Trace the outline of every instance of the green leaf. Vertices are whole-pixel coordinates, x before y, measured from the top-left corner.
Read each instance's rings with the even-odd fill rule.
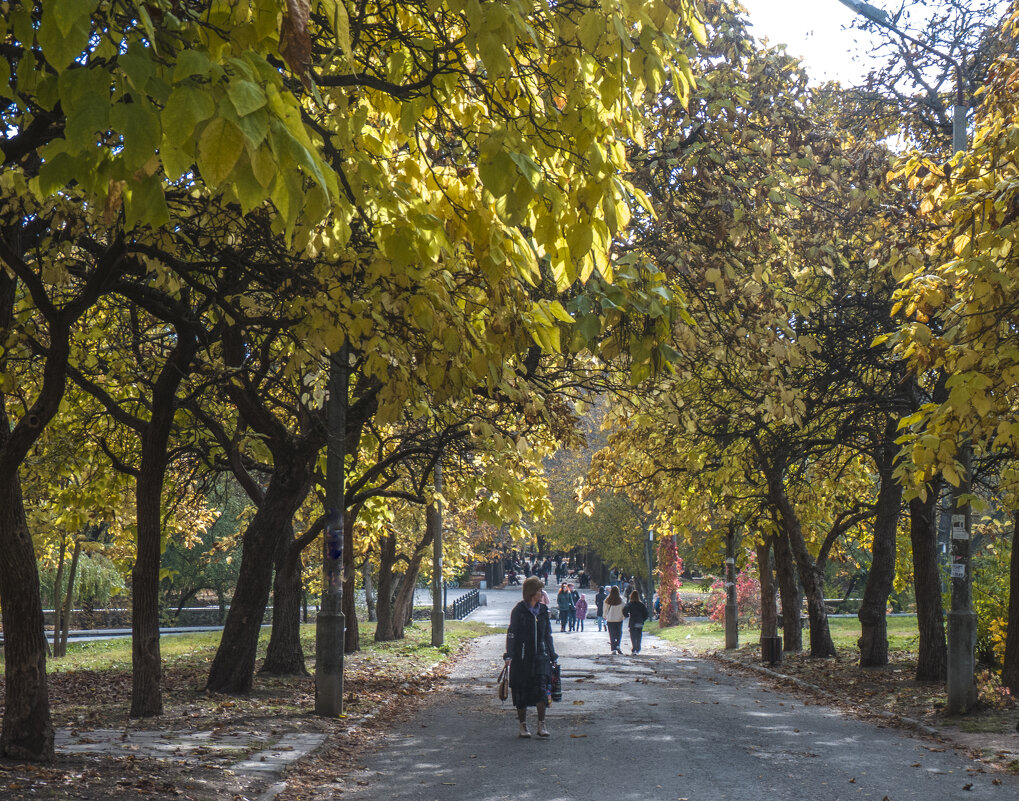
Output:
[[[517,178],[518,174],[511,156],[500,150],[487,156],[483,154],[478,164],[479,174],[485,188],[496,198],[503,197],[511,190]]]
[[[124,145],[122,153],[124,159],[130,168],[136,168],[146,163],[157,151],[161,137],[161,130],[159,116],[147,102],[122,103],[115,104],[110,112],[111,127],[123,135]]]
[[[207,53],[201,50],[185,50],[179,55],[174,72],[174,80],[178,82],[190,76],[198,76],[203,77],[208,75],[212,67],[212,63]]]
[[[541,169],[537,163],[530,157],[524,154],[518,153],[510,153],[509,156],[517,167],[522,175],[526,178],[532,189],[537,189],[541,178]]]
[[[76,0],[53,0],[48,2],[39,24],[37,40],[42,49],[47,62],[59,72],[67,68],[80,56],[87,46],[91,32],[91,21],[90,16],[95,7],[94,3]]]
[[[267,98],[263,90],[256,84],[250,81],[241,79],[235,79],[227,82],[227,95],[239,116],[243,117],[260,109],[268,103]]]
[[[197,125],[213,116],[216,109],[214,102],[207,92],[190,85],[180,85],[175,88],[164,106],[162,115],[163,125],[168,141],[179,147],[184,147],[193,140]]]
[[[216,118],[207,124],[200,137],[198,148],[198,167],[204,179],[213,187],[219,186],[230,174],[244,147],[244,135],[236,125],[222,118]]]
[[[153,176],[139,182],[130,182],[124,192],[125,225],[129,230],[138,225],[148,225],[154,227],[165,225],[169,220],[169,212],[166,204],[161,182],[157,177]]]

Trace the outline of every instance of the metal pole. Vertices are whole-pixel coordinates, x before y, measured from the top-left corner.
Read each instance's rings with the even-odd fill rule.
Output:
[[[316,686],[315,713],[321,716],[334,717],[343,714],[343,669],[345,621],[342,609],[342,574],[345,504],[345,467],[346,423],[349,383],[349,347],[345,342],[339,353],[331,357],[327,417],[327,445],[325,503],[328,519],[323,539],[323,584],[321,608],[316,621]]]
[[[444,621],[445,617],[443,605],[443,584],[442,579],[443,565],[442,511],[439,496],[443,490],[441,461],[437,461],[434,470],[434,481],[436,497],[428,510],[429,522],[433,530],[433,575],[432,588],[433,592],[432,621],[432,632],[431,643],[434,648],[444,644]]]
[[[726,534],[725,584],[726,594],[725,619],[725,648],[729,650],[738,648],[738,607],[736,589],[735,548],[735,534],[731,527]]]

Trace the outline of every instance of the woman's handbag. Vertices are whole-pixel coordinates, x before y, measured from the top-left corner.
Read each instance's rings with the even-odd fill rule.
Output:
[[[562,691],[561,670],[559,664],[555,664],[552,669],[551,686],[551,700],[554,702],[562,702]]]
[[[498,678],[498,696],[500,701],[504,701],[507,700],[509,694],[508,683],[508,667],[505,663]]]

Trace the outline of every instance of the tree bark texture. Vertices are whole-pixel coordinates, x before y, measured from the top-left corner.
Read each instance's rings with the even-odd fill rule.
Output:
[[[242,540],[242,555],[235,592],[225,621],[223,635],[209,674],[207,689],[214,692],[246,695],[252,687],[258,639],[271,588],[273,559],[281,540],[289,532],[293,516],[309,491],[313,456],[295,448],[288,454],[274,452],[273,474],[261,505],[245,531]]]
[[[275,564],[275,576],[273,586],[273,615],[270,639],[260,672],[272,675],[309,675],[300,639],[301,569],[301,549],[298,542],[294,537],[293,527],[290,523],[279,547]]]
[[[783,613],[783,651],[797,653],[803,650],[803,637],[800,619],[802,600],[796,573],[796,568],[785,532],[782,531],[772,537],[776,576]]]
[[[159,636],[159,577],[162,547],[162,496],[169,459],[168,445],[177,404],[177,391],[181,383],[190,372],[192,362],[197,351],[197,339],[193,331],[180,324],[175,329],[177,337],[175,346],[163,366],[153,386],[151,401],[151,416],[141,429],[141,460],[136,486],[137,551],[132,572],[132,674],[131,717],[148,717],[161,715],[163,711],[161,688],[161,662]]]
[[[902,497],[902,485],[893,477],[894,461],[899,449],[894,441],[897,428],[894,420],[889,418],[878,466],[880,484],[873,533],[871,563],[858,616],[861,622],[861,636],[858,641],[861,667],[876,667],[888,664],[888,648],[886,611],[888,598],[893,588],[895,572],[896,540]]]
[[[356,510],[352,509],[345,510],[344,531],[343,576],[343,588],[341,602],[345,625],[344,636],[344,654],[356,653],[360,650],[359,637],[359,629],[355,599],[355,584],[356,570],[354,562],[354,541],[353,530],[356,519]]]
[[[380,545],[380,565],[377,598],[377,622],[374,638],[375,642],[386,642],[395,640],[393,629],[393,610],[392,612],[395,579],[394,570],[396,559],[396,538],[392,533],[388,533],[381,538]]]
[[[810,656],[816,658],[835,656],[836,652],[831,638],[823,592],[823,574],[809,552],[798,516],[784,488],[781,476],[773,469],[767,472],[769,493],[782,521],[807,599],[810,634]]]
[[[35,555],[25,516],[20,480],[16,474],[0,484],[0,599],[4,632],[5,699],[2,731],[0,735],[0,755],[17,760],[51,762],[54,757],[54,731],[49,708],[46,668],[47,643],[45,638],[40,586]],[[7,419],[0,401],[0,438],[8,431]]]
[[[82,546],[81,538],[76,538],[74,545],[68,576],[66,592],[59,615],[60,625],[54,628],[54,643],[53,652],[55,657],[66,657],[73,603],[75,578]]]
[[[63,582],[63,575],[66,552],[66,536],[61,532],[59,555],[53,590],[52,607],[54,611],[53,630],[53,647],[52,654],[55,658],[60,656],[59,650],[60,640],[59,632],[63,631],[62,618],[63,611],[61,593]]]
[[[771,554],[771,536],[756,544],[757,561],[759,573],[761,604],[761,637],[772,637],[777,635],[776,583],[774,578]]]
[[[1019,695],[1019,534],[1019,510],[1014,510],[1013,515],[1013,531],[1011,548],[1008,619],[1007,623],[1006,644],[1003,663],[1002,682],[1014,696]]]
[[[366,559],[362,571],[363,580],[366,604],[367,608],[367,618],[368,622],[376,622],[377,618],[375,606],[375,600],[373,588],[373,581],[372,568],[370,559]]]
[[[912,549],[915,594],[918,620],[918,655],[916,673],[916,681],[944,682],[947,678],[947,647],[940,575],[938,567],[936,513],[939,494],[939,481],[927,486],[927,499],[914,498],[909,501],[910,519],[910,534]]]

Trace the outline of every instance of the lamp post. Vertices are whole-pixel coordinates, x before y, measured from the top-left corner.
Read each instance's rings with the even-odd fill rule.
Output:
[[[951,586],[951,606],[948,614],[947,641],[947,711],[950,715],[967,713],[976,703],[975,669],[976,617],[972,604],[972,580],[970,560],[971,534],[971,516],[968,498],[971,488],[970,449],[967,441],[960,446],[960,457],[963,467],[961,484],[953,490]],[[967,149],[967,134],[964,69],[958,60],[900,30],[885,11],[861,0],[838,0],[857,13],[952,65],[956,76],[956,97],[953,112],[952,156]]]

